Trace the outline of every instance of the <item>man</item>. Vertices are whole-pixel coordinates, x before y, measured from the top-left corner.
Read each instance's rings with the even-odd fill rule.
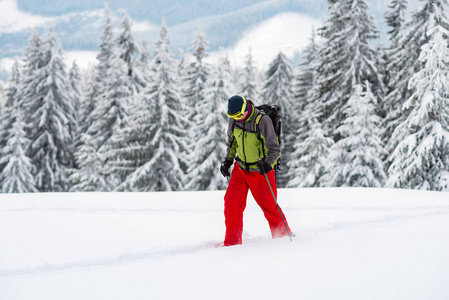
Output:
[[[227,151],[225,160],[222,164],[220,170],[223,176],[231,176],[228,187],[224,199],[226,234],[223,246],[242,245],[243,217],[249,188],[254,198],[262,210],[268,222],[273,238],[287,236],[291,231],[282,212],[278,207],[265,177],[266,175],[272,187],[275,197],[277,197],[274,166],[280,157],[280,147],[270,117],[260,112],[251,101],[237,95],[228,99],[228,109],[227,113],[230,118],[228,129]],[[232,176],[228,171],[235,161]]]

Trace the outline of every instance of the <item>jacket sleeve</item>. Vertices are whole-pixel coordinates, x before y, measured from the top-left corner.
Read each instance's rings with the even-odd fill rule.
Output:
[[[234,120],[230,118],[229,121],[227,133],[227,148],[225,160],[226,159],[234,160],[234,159],[236,155],[236,149],[237,145],[236,141],[234,137],[233,128],[233,124]]]
[[[277,139],[272,122],[269,116],[263,115],[259,122],[259,126],[260,132],[265,139],[265,145],[268,150],[266,161],[268,163],[271,165],[280,157],[280,146]]]

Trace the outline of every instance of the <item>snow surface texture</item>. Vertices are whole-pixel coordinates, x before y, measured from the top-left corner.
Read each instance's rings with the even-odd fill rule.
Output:
[[[223,191],[209,192],[133,193],[67,193],[2,195],[0,199],[0,300],[15,299],[77,300],[100,299],[305,299],[360,300],[376,299],[413,300],[449,300],[449,200],[446,193],[403,190],[344,188],[316,189],[279,189],[279,201],[296,236],[291,243],[288,238],[271,240],[266,220],[250,196],[244,218],[244,245],[225,248],[214,247],[224,238]]]

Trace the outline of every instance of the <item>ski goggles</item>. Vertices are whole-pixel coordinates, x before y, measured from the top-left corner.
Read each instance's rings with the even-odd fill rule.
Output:
[[[246,110],[247,104],[247,100],[243,97],[242,96],[243,102],[242,109],[239,111],[235,113],[231,114],[228,111],[227,115],[232,118],[236,120],[238,120],[242,119],[244,114]]]

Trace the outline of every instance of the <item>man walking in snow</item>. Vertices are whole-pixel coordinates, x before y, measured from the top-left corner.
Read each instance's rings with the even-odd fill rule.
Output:
[[[269,180],[276,198],[277,194],[274,167],[280,157],[280,147],[270,117],[260,112],[251,101],[236,95],[228,99],[228,109],[227,113],[230,118],[227,134],[228,138],[226,157],[220,168],[221,173],[226,177],[231,176],[226,194],[224,199],[226,234],[223,246],[242,245],[243,217],[248,192],[249,188],[254,198],[262,210],[268,222],[273,239],[289,235],[290,229],[282,212],[278,207],[265,177]],[[229,171],[234,162],[232,177]]]

